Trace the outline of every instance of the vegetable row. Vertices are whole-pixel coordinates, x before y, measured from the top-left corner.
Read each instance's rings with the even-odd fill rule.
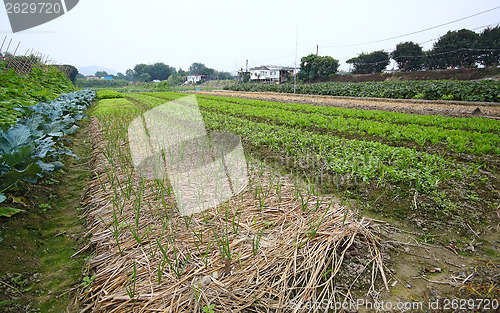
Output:
[[[500,137],[496,134],[448,129],[431,126],[427,127],[411,124],[402,125],[355,118],[346,118],[339,116],[331,116],[318,113],[304,113],[269,107],[246,105],[224,101],[220,99],[211,100],[206,98],[199,98],[198,103],[201,108],[216,110],[225,114],[250,118],[266,119],[267,121],[300,129],[305,128],[314,128],[338,133],[355,134],[362,137],[367,135],[382,138],[395,143],[405,140],[411,141],[420,146],[431,144],[437,144],[446,145],[451,151],[460,153],[464,152],[478,154],[483,154],[487,153],[500,154]]]
[[[500,133],[500,121],[494,119],[490,119],[478,117],[464,118],[447,117],[438,115],[420,115],[374,110],[365,110],[309,105],[311,104],[273,102],[251,99],[202,95],[198,95],[198,99],[220,100],[221,101],[261,107],[270,107],[280,109],[309,113],[317,113],[332,116],[337,116],[366,119],[397,124],[413,124],[425,126],[436,126],[449,129],[467,130]],[[162,96],[162,93],[156,93],[157,96]]]
[[[0,203],[6,199],[4,192],[15,187],[22,181],[34,183],[46,173],[50,173],[60,169],[63,165],[60,161],[60,157],[64,155],[76,156],[62,144],[62,137],[74,133],[78,128],[77,122],[86,116],[83,112],[95,97],[95,92],[91,90],[84,90],[65,94],[48,103],[41,102],[32,106],[23,106],[18,108],[24,118],[18,120],[16,124],[5,131],[0,132]]]
[[[297,167],[312,167],[316,170],[323,169],[327,171],[332,175],[341,175],[351,180],[367,183],[377,179],[381,184],[389,181],[393,183],[399,182],[407,184],[411,187],[416,187],[431,191],[441,183],[453,177],[457,178],[466,173],[469,169],[457,166],[438,156],[402,147],[394,147],[377,142],[339,138],[328,134],[321,134],[280,125],[270,125],[265,123],[257,122],[216,112],[204,111],[203,113],[205,124],[208,129],[235,133],[240,136],[245,143],[258,151],[268,150],[273,151],[278,158],[290,158]]]
[[[334,82],[306,84],[301,84],[296,87],[296,92],[302,94],[360,97],[367,97],[407,99],[448,100],[470,101],[493,102],[500,102],[500,82],[492,80],[468,81],[432,80],[425,81],[395,81],[348,83]],[[270,84],[242,83],[226,86],[225,89],[237,91],[270,92],[293,93],[295,87],[291,84],[274,85]]]

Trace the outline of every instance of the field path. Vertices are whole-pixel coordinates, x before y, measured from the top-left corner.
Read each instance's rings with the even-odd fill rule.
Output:
[[[367,98],[345,97],[314,95],[292,94],[265,92],[248,92],[217,90],[212,91],[197,91],[196,94],[203,94],[207,95],[235,97],[287,103],[305,103],[317,105],[369,110],[378,110],[427,115],[438,115],[456,117],[466,117],[479,116],[491,118],[500,119],[500,104],[495,103],[477,102],[451,101],[410,100],[398,99],[376,98]],[[482,112],[474,116],[473,112],[477,107]]]

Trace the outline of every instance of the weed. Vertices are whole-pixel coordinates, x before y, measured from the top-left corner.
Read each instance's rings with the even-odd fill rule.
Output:
[[[203,312],[208,313],[214,313],[215,304],[211,304],[207,306],[205,305],[203,308]]]
[[[87,276],[84,276],[81,285],[84,289],[88,289],[90,285],[91,285],[93,281],[96,277],[96,275],[92,275],[91,277]]]

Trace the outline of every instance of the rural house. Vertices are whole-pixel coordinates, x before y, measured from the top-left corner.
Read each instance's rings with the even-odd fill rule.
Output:
[[[293,67],[271,66],[259,66],[261,67],[250,68],[250,80],[255,81],[270,82],[279,84],[284,82],[288,80],[289,78],[293,77],[294,69]]]
[[[201,81],[206,81],[205,76],[200,74],[191,74],[193,75],[188,75],[187,78],[186,82],[189,83],[197,83]]]

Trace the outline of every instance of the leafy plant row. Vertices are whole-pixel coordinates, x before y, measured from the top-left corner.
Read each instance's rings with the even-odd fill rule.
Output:
[[[75,88],[65,74],[52,67],[48,67],[44,69],[33,67],[28,76],[19,75],[13,70],[4,68],[0,62],[0,128],[6,129],[15,123],[18,117],[20,117],[20,112],[13,109],[21,105],[27,106],[35,104],[39,102],[47,102],[55,99],[58,95],[74,91]]]
[[[268,107],[257,107],[235,103],[225,102],[221,99],[211,100],[202,97],[198,102],[200,107],[219,111],[230,115],[262,118],[299,129],[303,128],[312,127],[343,133],[355,133],[361,136],[366,135],[375,136],[386,139],[392,142],[399,142],[403,140],[409,140],[421,146],[429,144],[445,144],[452,152],[466,152],[478,154],[491,153],[500,154],[500,137],[494,134],[445,129],[441,127],[425,127],[413,124],[401,125],[354,118],[346,118],[339,116],[329,116],[317,113],[303,113]]]
[[[5,131],[0,132],[0,203],[6,199],[4,192],[17,186],[22,182],[36,183],[38,179],[46,173],[51,173],[63,167],[59,157],[66,155],[76,157],[69,149],[65,148],[61,140],[66,135],[74,133],[78,129],[77,122],[86,116],[83,112],[95,97],[95,92],[91,90],[84,90],[62,95],[49,103],[41,102],[31,106],[21,106],[18,110],[22,112],[23,118],[18,120],[16,124]]]
[[[293,163],[297,168],[306,169],[311,169],[315,172],[323,170],[332,175],[339,175],[348,180],[367,183],[376,182],[382,184],[389,183],[404,183],[410,188],[416,188],[425,192],[430,192],[437,189],[439,185],[451,179],[462,179],[465,175],[469,175],[473,169],[465,166],[455,164],[439,156],[404,147],[394,147],[378,142],[340,138],[331,134],[322,134],[286,125],[279,125],[260,122],[234,116],[218,111],[208,111],[204,109],[201,111],[207,130],[213,130],[231,132],[240,136],[247,147],[264,155],[270,156],[266,151],[271,151],[272,157],[278,158],[280,162]],[[161,99],[146,95],[137,94],[133,97],[140,101],[154,106],[164,103]],[[207,107],[208,100],[199,99],[198,103],[202,108]],[[157,96],[162,93],[151,93]],[[168,96],[167,92],[162,96]]]
[[[317,170],[322,169],[333,175],[343,175],[354,181],[387,183],[385,182],[408,184],[410,188],[415,188],[428,191],[435,190],[441,183],[453,178],[459,178],[469,173],[470,169],[453,164],[438,156],[402,147],[393,147],[377,142],[339,138],[328,134],[320,134],[279,125],[271,125],[223,114],[217,112],[203,111],[205,125],[210,129],[231,132],[238,134],[244,142],[258,150],[271,150],[275,152],[276,156],[294,159],[298,167],[312,167]]]
[[[365,110],[319,106],[307,104],[274,102],[250,99],[204,95],[197,95],[198,99],[220,100],[221,101],[261,107],[268,107],[287,110],[309,113],[317,113],[332,116],[339,116],[353,118],[359,118],[398,124],[413,124],[425,126],[435,126],[448,129],[467,130],[500,133],[500,122],[497,120],[478,117],[462,118],[447,117],[438,115],[420,115],[373,110]],[[156,93],[155,96],[163,97],[164,93]]]
[[[120,92],[113,90],[98,90],[96,94],[96,98],[99,100],[104,99],[108,99],[123,98],[124,96]]]
[[[323,83],[303,84],[297,86],[297,93],[302,94],[359,97],[366,97],[408,99],[447,100],[491,102],[500,102],[500,82],[492,80],[468,81],[427,80],[429,81],[395,81],[348,83],[334,82]],[[228,90],[241,91],[293,93],[294,89],[293,85],[289,84],[275,85],[268,84],[242,83],[223,87]]]

